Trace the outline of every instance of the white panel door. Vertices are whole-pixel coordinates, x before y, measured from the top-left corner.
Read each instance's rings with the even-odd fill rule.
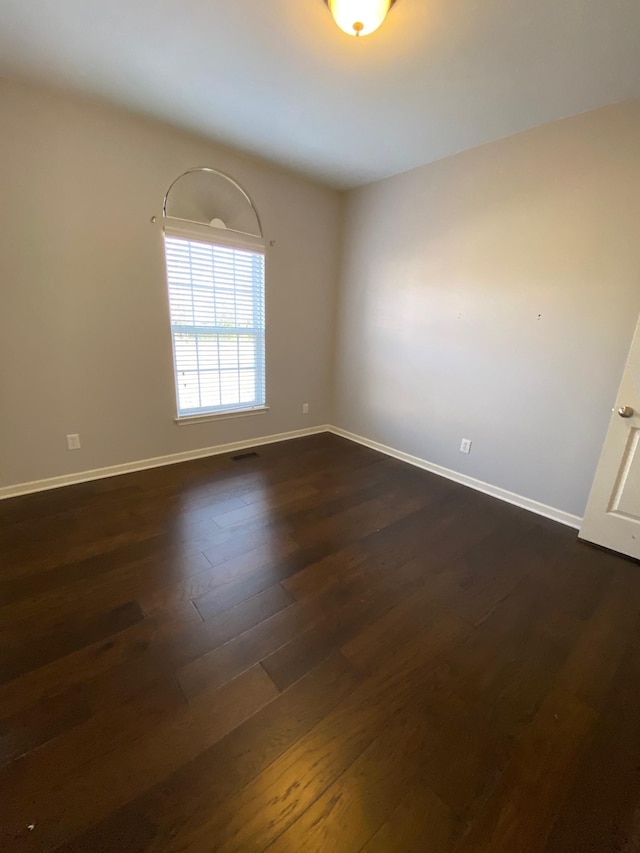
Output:
[[[580,538],[635,558],[640,559],[640,322],[636,331],[598,466],[580,533]]]

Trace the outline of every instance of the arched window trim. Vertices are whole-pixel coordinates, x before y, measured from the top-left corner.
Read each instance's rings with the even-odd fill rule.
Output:
[[[180,223],[188,223],[189,231],[194,227],[198,230],[205,229],[201,234],[219,235],[224,239],[223,235],[226,233],[230,235],[240,235],[264,246],[264,236],[260,216],[251,197],[241,184],[229,175],[219,170],[208,167],[193,167],[182,173],[172,181],[164,196],[162,209],[164,223],[171,228],[180,228]],[[171,192],[181,179],[190,174],[202,172],[214,175],[228,181],[239,191],[246,201],[255,217],[258,227],[259,235],[231,228],[219,229],[207,224],[170,216],[167,212],[167,208]],[[188,225],[184,225],[185,231]]]

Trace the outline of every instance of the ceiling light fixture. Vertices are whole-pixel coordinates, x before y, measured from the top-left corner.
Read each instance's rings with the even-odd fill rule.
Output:
[[[378,29],[384,21],[390,8],[394,5],[395,0],[325,0],[337,24],[344,32],[356,37],[368,35]]]

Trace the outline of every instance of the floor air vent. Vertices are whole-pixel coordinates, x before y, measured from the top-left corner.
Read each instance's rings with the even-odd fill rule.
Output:
[[[240,461],[252,458],[256,458],[260,455],[254,451],[250,451],[248,452],[242,453],[235,455],[231,457],[232,461]]]

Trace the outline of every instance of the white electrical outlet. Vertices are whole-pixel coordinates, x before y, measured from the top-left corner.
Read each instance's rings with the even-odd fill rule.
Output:
[[[460,446],[460,452],[466,454],[470,454],[471,451],[472,441],[468,439],[463,439]]]
[[[306,415],[307,414],[309,414],[309,403],[304,403],[302,407],[302,413]]]
[[[79,434],[66,435],[68,450],[77,450],[81,449],[81,445],[80,438]]]

